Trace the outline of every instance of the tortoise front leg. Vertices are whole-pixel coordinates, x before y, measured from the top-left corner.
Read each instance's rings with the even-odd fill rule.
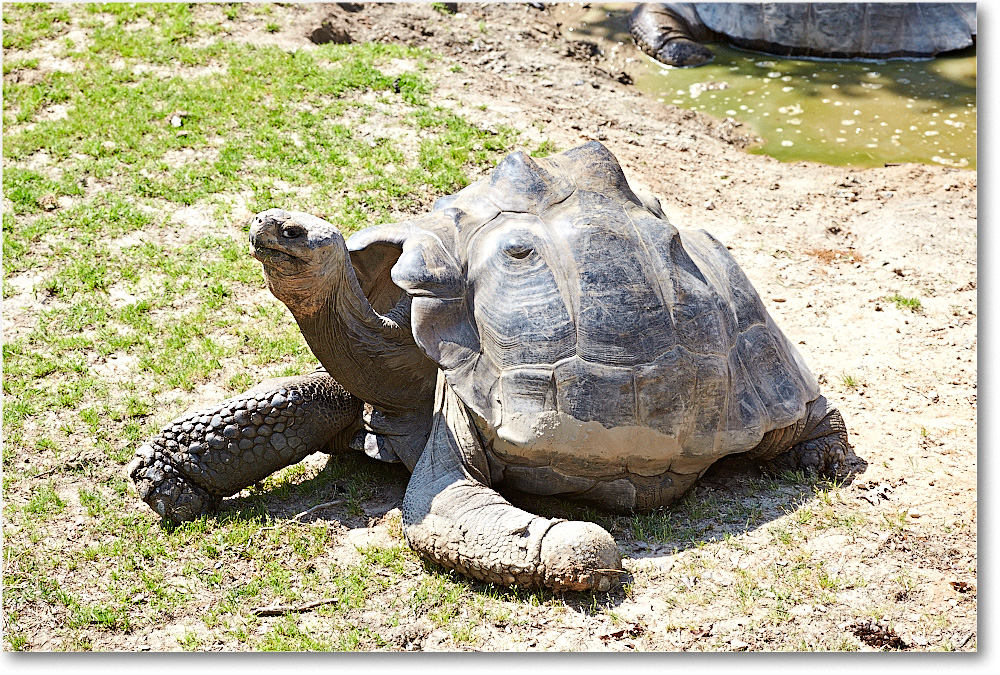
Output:
[[[704,30],[696,30],[687,19],[676,11],[676,7],[665,6],[661,3],[641,3],[634,8],[629,20],[629,29],[638,47],[643,51],[662,63],[679,67],[689,67],[702,65],[712,61],[715,57],[712,51],[697,41],[702,38],[707,37]]]
[[[481,440],[466,407],[439,374],[435,417],[430,438],[414,469],[403,502],[403,525],[406,539],[416,551],[442,565],[474,578],[506,585],[550,588],[556,590],[607,590],[621,572],[621,556],[613,537],[594,523],[546,519],[516,508],[489,487],[489,473]]]
[[[362,402],[350,394],[323,370],[319,369],[309,375],[268,380],[248,391],[226,400],[215,406],[179,417],[142,445],[127,468],[141,498],[160,516],[175,522],[190,520],[215,511],[222,498],[232,495],[280,469],[298,462],[311,453],[339,444],[345,448],[359,425]]]

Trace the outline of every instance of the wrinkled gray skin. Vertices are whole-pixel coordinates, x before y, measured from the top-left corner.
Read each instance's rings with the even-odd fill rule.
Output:
[[[713,59],[713,53],[701,43],[714,41],[727,42],[739,48],[781,56],[794,56],[802,58],[865,59],[928,58],[941,53],[965,48],[974,44],[976,32],[976,3],[793,3],[646,3],[637,5],[630,17],[630,31],[638,46],[649,55],[666,64],[683,67],[703,65]]]
[[[511,505],[495,489],[510,487],[533,493],[577,497],[617,512],[653,509],[679,498],[717,459],[740,452],[771,470],[800,469],[832,476],[844,464],[849,445],[841,415],[828,404],[798,353],[770,318],[757,294],[726,248],[704,231],[679,231],[666,220],[656,201],[635,196],[611,153],[596,141],[547,159],[533,160],[520,152],[506,158],[490,176],[437,203],[432,213],[410,221],[367,228],[345,242],[334,226],[313,216],[273,209],[255,216],[250,230],[251,252],[262,264],[269,289],[289,307],[323,369],[305,377],[263,385],[210,410],[180,419],[141,447],[129,469],[143,499],[166,519],[183,520],[215,509],[220,499],[315,450],[359,450],[384,460],[403,462],[412,473],[403,504],[404,533],[410,545],[424,556],[477,579],[561,590],[608,589],[620,572],[621,558],[614,539],[596,524],[541,518]]]

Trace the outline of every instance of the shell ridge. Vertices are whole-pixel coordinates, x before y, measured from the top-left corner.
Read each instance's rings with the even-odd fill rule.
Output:
[[[484,196],[503,211],[518,213],[537,213],[574,190],[572,179],[567,180],[565,173],[544,160],[537,161],[522,151],[518,151],[507,156],[491,173],[484,183]]]
[[[554,222],[542,217],[542,221],[549,236],[547,241],[555,252],[559,265],[548,264],[550,259],[546,257],[546,264],[553,274],[558,291],[564,303],[576,337],[576,344],[579,344],[579,318],[580,304],[579,271],[572,248],[559,222]],[[568,201],[568,197],[562,203]]]
[[[676,324],[672,310],[675,298],[673,284],[666,284],[664,280],[669,279],[672,271],[659,250],[649,242],[645,229],[638,226],[629,209],[622,208],[634,235],[642,249],[643,256],[640,262],[643,266],[644,275],[650,282],[650,286],[656,295],[662,309],[666,309],[670,322],[670,329],[672,333],[676,333]],[[667,227],[673,227],[670,223],[666,221]]]
[[[462,268],[464,273],[468,272],[467,268],[468,252],[472,247],[478,237],[490,231],[496,226],[504,211],[497,206],[495,202],[486,195],[481,197],[498,209],[498,213],[484,222],[474,226],[466,226],[462,224],[456,224],[457,234],[457,250],[464,252],[465,263]]]

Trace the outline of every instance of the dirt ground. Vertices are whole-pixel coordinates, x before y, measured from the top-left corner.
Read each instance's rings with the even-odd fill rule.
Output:
[[[788,164],[744,151],[754,138],[741,124],[654,102],[629,86],[629,69],[642,55],[629,43],[610,49],[575,37],[555,5],[537,9],[526,4],[460,5],[452,17],[425,6],[385,5],[353,11],[337,5],[305,6],[287,29],[262,39],[308,48],[310,31],[324,23],[355,41],[378,40],[425,46],[444,56],[442,71],[459,64],[463,70],[442,79],[438,94],[442,105],[457,104],[479,124],[506,124],[522,130],[524,139],[548,137],[561,149],[599,139],[618,157],[631,181],[656,194],[670,220],[679,227],[708,229],[732,250],[785,332],[793,339],[846,419],[854,448],[868,467],[845,492],[870,497],[864,503],[873,512],[887,507],[905,518],[907,536],[885,533],[874,542],[834,535],[816,546],[836,551],[840,559],[860,558],[871,575],[885,579],[904,571],[916,581],[910,615],[950,615],[954,649],[974,649],[976,632],[977,508],[977,175],[974,171],[910,164],[863,170],[804,162]],[[649,621],[647,599],[637,594],[620,613]],[[654,552],[630,552],[631,565],[660,563]],[[932,635],[904,637],[917,650],[942,639]],[[916,312],[889,299],[899,296],[921,300]],[[833,619],[815,614],[818,632]]]
[[[910,164],[862,170],[803,162],[788,164],[744,151],[754,140],[746,126],[652,101],[630,86],[629,70],[641,55],[629,42],[611,50],[576,36],[554,6],[460,4],[452,15],[425,5],[354,6],[343,4],[285,5],[281,31],[267,33],[262,19],[233,25],[229,38],[310,50],[315,39],[391,41],[426,47],[443,57],[433,63],[439,104],[455,107],[478,126],[506,125],[519,129],[527,148],[548,139],[563,150],[596,138],[618,157],[631,182],[658,196],[669,219],[680,228],[706,228],[731,249],[781,327],[799,349],[847,422],[855,452],[868,466],[837,494],[840,502],[865,515],[867,526],[809,539],[805,550],[834,569],[856,571],[870,582],[839,593],[834,605],[795,605],[792,620],[806,644],[831,632],[857,636],[861,649],[977,649],[977,175],[974,171]],[[742,633],[740,619],[718,616],[718,605],[667,606],[655,578],[671,579],[677,556],[640,541],[620,541],[627,571],[641,578],[615,608],[618,624],[581,612],[548,627],[544,613],[524,607],[531,620],[476,646],[480,649],[795,649],[771,629]],[[743,554],[722,559],[701,582],[725,591],[743,569],[776,564],[765,527],[741,534]],[[892,611],[861,624],[851,612],[877,596],[894,596]],[[432,632],[419,640],[420,649],[451,649]],[[719,476],[709,487],[731,488],[735,479]],[[389,491],[382,513],[398,505]],[[377,525],[366,535],[378,539],[385,527]],[[698,630],[673,629],[678,624],[701,626]],[[155,635],[138,636],[148,647]],[[919,310],[904,303],[918,297]]]

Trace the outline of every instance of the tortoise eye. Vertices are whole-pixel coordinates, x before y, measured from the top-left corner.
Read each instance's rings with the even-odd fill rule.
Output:
[[[291,225],[284,228],[281,233],[283,238],[288,239],[295,239],[300,237],[305,234],[305,229],[297,225]]]
[[[507,244],[503,248],[503,252],[510,257],[517,259],[523,259],[527,257],[532,253],[533,249],[530,244],[523,242],[512,242]]]

